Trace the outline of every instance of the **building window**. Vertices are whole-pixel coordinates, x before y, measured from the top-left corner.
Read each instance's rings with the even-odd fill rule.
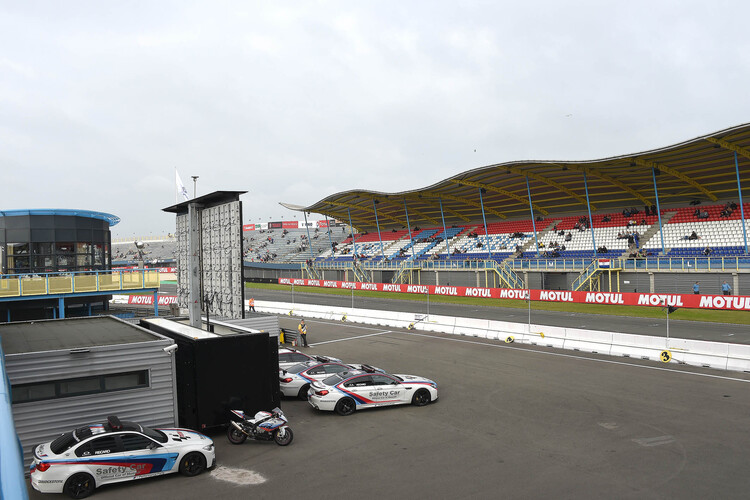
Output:
[[[22,403],[101,393],[148,387],[149,383],[148,369],[139,371],[109,374],[90,377],[83,377],[28,384],[12,385],[12,403]]]

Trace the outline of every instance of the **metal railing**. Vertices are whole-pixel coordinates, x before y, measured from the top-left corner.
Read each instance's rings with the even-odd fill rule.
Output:
[[[734,257],[658,257],[636,258],[610,258],[613,268],[619,268],[623,271],[642,270],[667,272],[674,271],[696,271],[721,272],[739,270],[750,270],[750,256],[738,256]],[[594,259],[574,258],[576,259],[552,258],[550,259],[515,259],[507,262],[508,267],[514,271],[535,271],[580,272],[586,269]],[[476,270],[493,269],[497,262],[490,260],[452,260],[420,260],[408,263],[410,268],[425,270]],[[404,260],[394,261],[360,262],[361,268],[369,270],[400,270],[404,264]],[[352,268],[352,261],[341,261],[329,262],[319,261],[314,264],[320,269],[343,270]]]
[[[572,290],[577,291],[581,289],[585,284],[593,279],[592,277],[600,271],[598,261],[593,260],[587,268],[573,281],[572,286]]]
[[[62,273],[0,275],[0,298],[54,295],[91,292],[115,292],[159,287],[160,281],[159,271],[155,269],[133,270],[124,270],[88,271]]]

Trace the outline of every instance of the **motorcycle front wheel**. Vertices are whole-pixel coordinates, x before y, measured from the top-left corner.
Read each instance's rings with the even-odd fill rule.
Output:
[[[248,436],[236,428],[230,423],[227,430],[227,436],[230,442],[230,443],[238,445],[244,443]]]
[[[287,446],[292,442],[293,438],[293,433],[291,428],[287,427],[283,429],[284,433],[282,437],[281,432],[280,434],[281,429],[274,431],[274,441],[280,446]]]

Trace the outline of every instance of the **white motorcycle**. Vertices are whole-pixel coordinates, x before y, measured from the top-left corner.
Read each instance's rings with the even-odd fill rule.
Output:
[[[232,414],[239,418],[239,420],[231,420],[227,430],[227,436],[231,444],[241,444],[248,438],[255,440],[268,441],[275,441],[278,445],[283,446],[289,445],[293,439],[293,433],[291,429],[287,424],[288,421],[281,409],[277,407],[270,412],[264,411],[258,411],[253,419],[248,418],[244,411],[240,410],[231,410]]]

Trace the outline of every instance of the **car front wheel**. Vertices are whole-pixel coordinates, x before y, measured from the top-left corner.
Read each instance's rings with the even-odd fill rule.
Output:
[[[65,482],[64,489],[65,493],[72,498],[77,499],[85,498],[92,494],[96,486],[94,478],[89,474],[80,472],[73,475]]]
[[[414,395],[412,399],[412,404],[416,406],[424,406],[431,402],[431,398],[429,392],[425,389],[419,389]]]
[[[206,460],[203,454],[198,452],[191,452],[183,457],[180,463],[179,472],[186,476],[195,476],[206,470]]]

